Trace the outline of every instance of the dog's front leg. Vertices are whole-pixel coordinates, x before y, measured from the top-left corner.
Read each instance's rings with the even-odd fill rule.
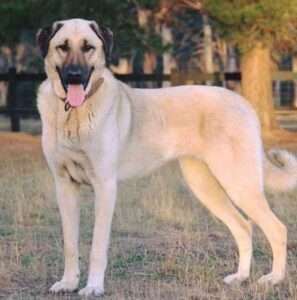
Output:
[[[85,296],[92,295],[99,296],[104,293],[104,276],[107,263],[107,255],[110,231],[111,230],[112,218],[116,200],[117,184],[117,180],[112,176],[109,178],[101,179],[96,183],[94,184],[95,196],[95,222],[93,236],[92,247],[90,257],[90,266],[87,286],[80,290],[79,294]]]
[[[79,257],[78,248],[79,226],[79,193],[78,186],[68,177],[61,177],[57,175],[55,179],[57,200],[62,221],[62,225],[64,241],[64,251],[65,263],[64,274],[61,280],[55,283],[50,289],[51,292],[73,291],[77,289],[79,282]]]

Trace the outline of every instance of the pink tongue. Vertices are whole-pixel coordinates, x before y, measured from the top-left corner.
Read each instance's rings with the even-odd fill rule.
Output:
[[[77,107],[81,105],[84,102],[85,98],[85,92],[82,84],[69,84],[67,88],[67,96],[66,101],[73,107]]]

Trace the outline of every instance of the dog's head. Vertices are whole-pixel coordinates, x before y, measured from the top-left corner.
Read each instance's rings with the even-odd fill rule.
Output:
[[[99,25],[93,21],[78,19],[73,19],[69,20],[56,22],[51,26],[40,29],[37,34],[37,40],[41,53],[45,60],[45,67],[48,77],[51,81],[55,92],[58,97],[66,100],[69,105],[76,108],[82,104],[94,86],[98,85],[98,81],[102,80],[101,76],[106,65],[110,61],[113,42],[113,34],[109,29]]]

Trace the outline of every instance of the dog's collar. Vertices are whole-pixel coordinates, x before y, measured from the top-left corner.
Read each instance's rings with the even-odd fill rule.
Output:
[[[89,100],[87,99],[94,95],[103,83],[105,78],[101,77],[93,84],[91,89],[86,96],[86,97],[85,101]],[[66,98],[61,98],[59,96],[59,100],[60,99],[64,102],[65,102],[65,104],[64,108],[66,112],[71,108],[71,106],[67,101],[66,103]]]

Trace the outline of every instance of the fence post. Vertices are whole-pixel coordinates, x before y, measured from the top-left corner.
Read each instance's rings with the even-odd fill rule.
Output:
[[[16,69],[15,67],[11,67],[8,72],[9,76],[9,82],[8,80],[9,85],[8,96],[8,104],[7,102],[10,117],[11,125],[11,131],[15,132],[19,132],[20,130],[20,119],[19,115],[17,111],[17,107],[16,88]]]
[[[164,74],[160,73],[156,73],[156,79],[157,87],[160,88],[162,87],[163,83],[163,79],[162,75]]]

